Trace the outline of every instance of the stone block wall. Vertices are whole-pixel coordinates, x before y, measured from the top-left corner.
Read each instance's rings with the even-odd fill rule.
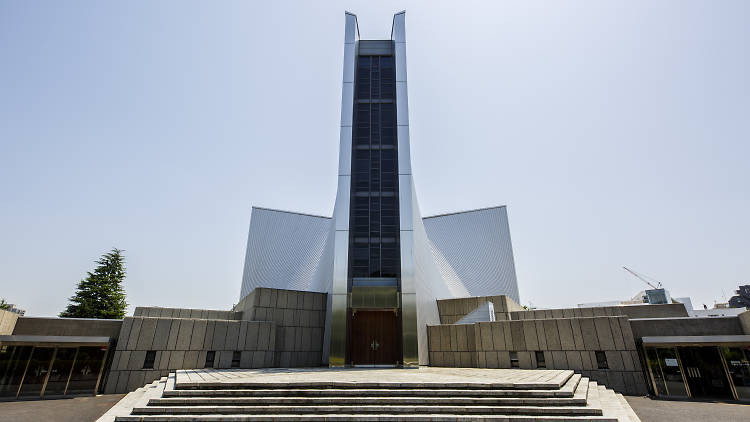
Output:
[[[196,309],[176,308],[150,307],[137,307],[134,312],[134,316],[153,317],[182,318],[212,319],[235,320],[242,320],[242,312],[215,310]]]
[[[99,319],[77,318],[39,317],[29,317],[23,316],[18,319],[13,334],[18,335],[61,336],[90,336],[109,337],[113,339],[117,339],[119,335],[123,321],[118,319]]]
[[[15,313],[8,311],[4,310],[0,310],[0,335],[11,335],[13,332],[17,321],[19,316]]]
[[[545,369],[569,369],[602,383],[619,392],[629,394],[646,394],[646,388],[639,357],[627,317],[591,317],[485,322],[475,323],[472,330],[468,329],[469,325],[444,325],[428,327],[431,366],[464,367],[473,363],[463,355],[468,352],[475,355],[476,368],[512,368],[511,352],[515,353],[518,359],[517,367],[523,369],[534,369],[540,367],[541,362],[537,362],[536,351],[543,352]],[[596,357],[596,351],[604,352],[609,369],[598,369]],[[474,338],[469,337],[473,330]],[[467,340],[464,344],[464,331]]]
[[[506,320],[510,319],[509,314],[513,311],[518,311],[523,308],[507,296],[501,295],[496,296],[486,296],[446,299],[437,300],[438,310],[441,324],[453,324],[480,306],[487,302],[492,302],[494,307],[496,320]]]
[[[256,288],[253,292],[246,296],[233,310],[242,312],[242,319],[258,321],[272,321],[276,327],[276,353],[273,367],[301,367],[320,366],[322,362],[323,341],[325,321],[327,294],[322,293],[264,288]]]
[[[272,322],[211,319],[137,316],[124,319],[106,383],[106,393],[122,393],[131,391],[178,369],[205,368],[207,352],[215,351],[213,368],[231,368],[234,351],[240,351],[239,367],[244,368],[274,367],[274,355],[276,336],[275,327]],[[152,368],[144,368],[144,362],[148,351],[155,351],[155,359]]]
[[[479,326],[476,324],[460,324],[458,325],[444,325],[428,326],[429,357],[431,366],[450,367],[464,367],[468,368],[477,367],[477,356],[475,329]]]
[[[682,336],[737,335],[743,335],[744,333],[739,317],[684,317],[682,318],[672,318],[664,319],[660,318],[630,319],[630,323],[635,337],[640,338],[650,336],[656,336],[671,335],[666,333],[678,333]]]
[[[614,306],[598,307],[583,307],[556,309],[543,309],[526,311],[522,310],[511,311],[511,319],[515,320],[532,319],[566,318],[583,317],[612,316],[625,315],[632,319],[637,318],[657,318],[680,317],[687,317],[688,314],[684,304],[678,303],[674,304],[650,305],[647,304],[641,305]]]

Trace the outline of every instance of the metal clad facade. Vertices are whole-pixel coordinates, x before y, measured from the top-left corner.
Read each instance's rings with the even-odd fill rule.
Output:
[[[424,218],[424,224],[428,237],[434,248],[435,259],[446,282],[454,297],[471,296],[506,295],[520,304],[506,208],[499,207]]]
[[[258,287],[320,292],[330,292],[331,288],[333,263],[333,241],[332,218],[327,218],[261,208],[253,208],[251,217],[240,298],[241,299]]]

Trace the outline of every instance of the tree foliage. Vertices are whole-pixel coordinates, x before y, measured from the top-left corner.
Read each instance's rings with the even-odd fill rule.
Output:
[[[6,298],[0,298],[0,310],[9,310],[10,308],[10,304],[7,303],[5,299]]]
[[[79,282],[75,295],[71,297],[66,310],[59,315],[60,317],[77,318],[119,319],[124,317],[127,306],[125,293],[122,284],[126,275],[124,264],[124,257],[121,250],[114,248],[109,252],[103,255],[99,260],[95,261],[98,265],[93,272],[88,272],[87,277]]]

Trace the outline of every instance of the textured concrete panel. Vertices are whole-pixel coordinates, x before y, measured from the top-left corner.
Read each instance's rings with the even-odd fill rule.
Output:
[[[450,331],[449,326],[441,325],[440,328],[441,351],[451,351],[450,336]],[[484,327],[481,326],[484,324],[480,324],[480,333]],[[483,351],[483,346],[482,349]]]
[[[218,364],[217,368],[225,369],[231,367],[231,364],[233,351],[227,350],[219,351],[217,353]]]
[[[518,354],[519,363],[519,367],[522,369],[534,369],[535,367],[531,355],[533,353],[524,351],[519,351]]]
[[[226,338],[228,327],[229,322],[225,321],[216,321],[213,338],[212,346],[212,350],[222,350],[226,349]]]
[[[600,348],[603,350],[615,350],[615,345],[610,324],[608,318],[595,318],[594,322],[599,342]]]
[[[623,337],[625,349],[634,349],[636,348],[633,334],[630,323],[627,318],[618,318],[618,320]]]
[[[146,351],[132,351],[127,369],[132,370],[143,369],[143,364],[145,359]]]
[[[568,368],[574,370],[579,371],[583,369],[583,363],[581,355],[581,352],[577,351],[566,351],[566,356]]]
[[[561,350],[561,346],[560,339],[555,320],[544,320],[543,322],[544,332],[548,349],[551,350]]]
[[[525,337],[523,331],[523,322],[519,321],[510,321],[509,323],[514,349],[520,351],[527,350],[525,341]]]
[[[169,365],[169,369],[184,369],[184,365],[185,351],[172,351],[170,354]]]
[[[583,336],[585,350],[600,350],[597,332],[594,324],[594,320],[590,318],[581,318],[579,322]]]
[[[227,326],[227,330],[225,344],[225,348],[229,350],[238,350],[239,330],[240,326],[240,322],[230,322]]]
[[[207,350],[204,347],[208,321],[204,320],[196,320],[193,324],[193,329],[190,341],[190,350]]]
[[[126,317],[123,321],[120,332],[118,337],[117,346],[122,349],[127,347],[129,336],[133,325],[134,319],[130,317]]]
[[[144,384],[145,371],[132,371],[129,375],[127,383],[127,387],[128,391],[132,391],[138,388],[143,386]]]
[[[167,347],[168,340],[171,327],[173,320],[169,319],[158,319],[156,325],[156,329],[151,348],[151,350],[165,350]]]
[[[584,350],[585,348],[583,339],[583,335],[581,329],[579,319],[571,319],[570,321],[573,337],[575,350]]]
[[[538,350],[549,350],[547,343],[546,336],[544,329],[543,321],[539,320],[535,320],[534,322],[536,330],[538,341]]]
[[[630,351],[622,351],[618,352],[612,352],[615,353],[620,353],[622,363],[624,371],[633,371],[636,369],[635,368]]]
[[[609,321],[610,326],[614,343],[614,350],[621,350],[625,349],[623,337],[620,326],[619,319],[621,318],[610,318]]]
[[[569,367],[567,360],[566,351],[553,351],[551,352],[553,359],[555,369],[568,369]]]
[[[623,364],[622,357],[619,351],[609,351],[605,351],[605,352],[609,368],[612,370],[621,371],[625,369]]]
[[[561,350],[575,350],[575,341],[574,341],[571,323],[569,319],[559,319],[556,321],[561,344]]]
[[[266,324],[262,324],[250,322],[247,326],[247,331],[244,349],[247,350],[253,350],[266,349],[268,342],[268,331],[263,331],[263,329]]]
[[[213,340],[216,323],[216,321],[211,320],[207,321],[203,346],[203,350],[216,350],[212,348],[213,344]]]
[[[169,365],[172,351],[162,351],[157,353],[159,356],[159,360],[158,364],[155,364],[155,368],[161,370],[168,370],[173,369],[169,367]]]
[[[130,350],[135,350],[137,343],[139,339],[141,327],[144,318],[134,318],[131,329],[129,338],[125,349]]]
[[[536,330],[536,325],[534,321],[528,320],[522,321],[523,332],[525,337],[525,341],[526,347],[530,350],[540,350]]]
[[[184,320],[173,320],[170,326],[170,331],[168,335],[168,339],[166,349],[169,350],[175,350],[177,345],[177,341],[179,334],[179,329],[183,321]]]
[[[175,349],[180,350],[186,350],[190,349],[191,342],[194,328],[195,321],[191,320],[179,320],[179,328],[175,346]]]

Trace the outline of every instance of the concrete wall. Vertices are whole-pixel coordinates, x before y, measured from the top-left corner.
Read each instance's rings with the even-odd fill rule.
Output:
[[[585,308],[543,309],[539,310],[511,312],[511,319],[515,320],[534,319],[563,318],[608,316],[614,316],[625,315],[632,319],[635,318],[653,318],[684,317],[688,316],[687,310],[683,304],[665,304],[663,305],[639,305],[596,307]]]
[[[738,318],[740,324],[742,328],[745,335],[750,335],[750,311],[746,311],[739,315]]]
[[[428,327],[430,339],[430,361],[432,366],[496,368],[511,368],[510,351],[517,352],[520,369],[537,369],[535,351],[544,352],[546,369],[571,369],[622,393],[633,394],[646,394],[646,387],[633,335],[627,317],[594,317],[509,321],[482,322],[471,325],[444,325]],[[594,351],[605,351],[609,369],[598,370]]]
[[[235,306],[234,310],[242,313],[242,319],[257,321],[273,321],[276,327],[275,354],[274,367],[298,367],[321,366],[323,358],[322,353],[326,311],[327,293],[321,293],[263,288],[257,288]]]
[[[123,320],[115,319],[62,318],[52,317],[25,317],[19,317],[13,332],[14,335],[66,336],[95,336],[117,338],[119,335]]]
[[[9,335],[13,333],[16,324],[19,317],[18,314],[8,311],[4,310],[0,310],[0,335]]]
[[[242,320],[242,312],[218,310],[193,309],[179,308],[147,307],[137,307],[134,312],[134,316],[151,317],[184,318],[215,319],[232,320]]]
[[[631,319],[630,322],[635,338],[640,338],[646,336],[671,336],[675,335],[684,336],[732,335],[740,335],[744,334],[742,326],[738,317],[708,317],[704,318],[696,317],[685,317],[683,318],[677,318],[661,319],[657,318],[637,319]]]
[[[505,320],[510,319],[508,314],[514,311],[518,311],[523,308],[508,297],[503,295],[497,296],[484,296],[449,299],[443,299],[437,301],[439,315],[441,324],[453,324],[480,306],[487,302],[492,302],[494,307],[496,320]]]
[[[240,368],[272,367],[274,363],[274,352],[276,336],[274,324],[270,322],[246,321],[235,321],[215,319],[159,318],[149,317],[125,317],[106,384],[106,393],[122,393],[131,391],[178,369],[189,369],[204,368],[207,351],[216,351],[214,368],[230,368],[234,351],[241,351]],[[156,351],[155,361],[152,369],[142,369],[146,355],[149,350]]]

